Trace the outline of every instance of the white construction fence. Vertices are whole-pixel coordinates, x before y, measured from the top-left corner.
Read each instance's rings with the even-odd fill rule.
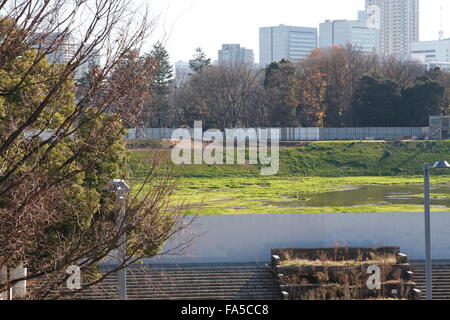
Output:
[[[269,140],[271,137],[271,132],[275,132],[280,141],[322,141],[345,140],[393,140],[416,139],[427,139],[429,136],[429,127],[402,127],[398,128],[246,128],[228,129],[224,131],[224,138],[230,138],[230,134],[236,138],[243,138],[252,139],[251,131],[257,134],[254,136],[260,137],[262,129],[269,129]],[[139,139],[152,139],[156,140],[163,139],[171,139],[176,129],[168,128],[139,128],[137,129],[129,129],[126,138],[130,140]],[[189,129],[192,137],[193,135],[193,129]]]

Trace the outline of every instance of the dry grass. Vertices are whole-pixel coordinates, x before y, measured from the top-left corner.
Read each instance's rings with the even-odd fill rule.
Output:
[[[355,267],[365,265],[387,265],[396,264],[396,257],[392,255],[390,256],[386,256],[374,257],[368,260],[360,260],[362,259],[350,260],[336,261],[328,259],[322,259],[312,260],[291,258],[289,259],[283,260],[280,262],[280,266],[285,267],[296,267],[294,266],[303,267],[313,266],[318,267],[322,266],[333,267]]]

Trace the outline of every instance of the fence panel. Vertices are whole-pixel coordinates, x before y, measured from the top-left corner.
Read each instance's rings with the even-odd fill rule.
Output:
[[[428,137],[429,128],[413,127],[405,127],[401,128],[320,128],[320,140],[326,141],[337,140],[364,140],[368,139],[383,140],[400,140],[413,137],[420,138],[424,138]]]
[[[277,138],[283,141],[314,141],[353,140],[364,140],[368,139],[383,140],[400,140],[414,137],[423,139],[429,137],[429,127],[404,127],[402,128],[248,128],[228,129],[224,131],[224,137],[227,138],[233,136],[240,139],[253,139],[255,132],[258,139],[262,139],[262,130],[268,130],[268,140]],[[171,139],[173,132],[177,129],[167,128],[139,128],[137,129],[129,129],[126,138],[130,140],[137,139]],[[193,136],[193,129],[189,129],[192,138]]]

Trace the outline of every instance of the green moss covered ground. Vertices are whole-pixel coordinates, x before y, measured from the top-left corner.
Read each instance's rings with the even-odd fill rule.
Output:
[[[174,167],[174,173],[178,180],[177,189],[177,197],[190,207],[192,211],[202,214],[266,214],[289,213],[374,212],[420,212],[423,208],[419,205],[398,205],[310,208],[283,208],[269,205],[273,201],[287,201],[306,198],[311,194],[370,184],[422,184],[421,169],[425,161],[432,164],[436,161],[450,159],[450,141],[422,141],[420,142],[336,142],[311,143],[301,147],[282,148],[280,152],[280,174],[273,177],[260,177],[258,167],[247,165],[226,165],[220,166],[198,165],[186,165]],[[132,151],[130,165],[135,178],[138,182],[148,170],[148,150]],[[434,174],[433,183],[444,183],[450,181],[450,176],[444,172]],[[162,152],[166,162],[170,165],[170,151],[166,150]],[[438,211],[446,211],[440,207]]]

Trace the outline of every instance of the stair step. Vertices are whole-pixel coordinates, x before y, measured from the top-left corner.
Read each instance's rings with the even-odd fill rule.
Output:
[[[450,264],[435,264],[432,266],[433,292],[433,299],[438,300],[450,300]],[[413,276],[413,280],[416,284],[418,289],[422,291],[422,296],[425,297],[426,295],[426,269],[424,264],[412,264],[411,267],[414,274]]]
[[[127,269],[127,291],[129,299],[154,300],[166,299],[171,300],[180,299],[217,300],[246,299],[250,300],[259,299],[272,300],[281,298],[280,288],[271,270],[267,266],[229,265],[211,265],[206,266],[193,266],[175,267],[167,266],[132,268]],[[106,300],[117,299],[117,274],[110,274],[99,284],[74,296],[78,299]],[[103,272],[109,272],[104,267]]]
[[[130,294],[138,292],[139,294],[148,293],[156,293],[161,292],[165,293],[180,292],[200,292],[198,293],[207,292],[244,292],[253,293],[268,292],[272,292],[277,291],[275,287],[273,288],[244,288],[240,287],[224,288],[209,288],[201,287],[201,288],[190,287],[188,288],[157,288],[129,289],[128,291]],[[117,288],[107,288],[109,289],[104,288],[108,292],[117,291]],[[96,293],[99,291],[94,290],[90,291],[86,291],[86,294],[92,293]]]

